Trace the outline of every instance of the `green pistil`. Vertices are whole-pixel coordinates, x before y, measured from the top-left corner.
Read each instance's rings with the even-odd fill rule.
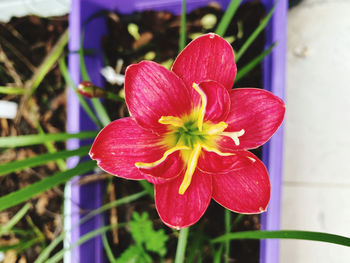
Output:
[[[184,145],[193,148],[196,143],[200,142],[204,143],[206,140],[204,132],[200,132],[197,126],[195,121],[190,121],[186,123],[185,122],[183,127],[178,127],[173,133],[175,137],[176,144],[179,145]]]

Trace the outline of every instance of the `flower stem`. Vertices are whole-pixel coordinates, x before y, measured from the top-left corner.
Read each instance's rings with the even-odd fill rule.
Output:
[[[180,230],[178,242],[177,246],[175,259],[174,263],[181,263],[185,262],[184,260],[186,248],[188,235],[189,231],[189,227],[188,227]]]
[[[225,209],[225,234],[229,234],[231,231],[231,211]],[[226,240],[225,243],[225,249],[224,262],[227,263],[229,262],[230,252],[230,240]]]

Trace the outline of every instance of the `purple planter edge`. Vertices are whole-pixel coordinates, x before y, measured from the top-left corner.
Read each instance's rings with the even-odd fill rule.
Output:
[[[106,9],[117,10],[122,13],[130,13],[134,11],[141,11],[146,9],[165,10],[179,14],[181,10],[181,0],[135,0],[123,1],[121,5],[118,0],[72,0],[69,22],[70,35],[69,46],[69,51],[75,51],[79,49],[82,24],[89,16],[98,11]],[[272,53],[264,60],[264,87],[284,100],[285,77],[286,32],[287,14],[287,0],[262,0],[268,10],[277,2],[276,10],[267,29],[266,36],[266,46],[278,42]],[[263,160],[269,171],[271,182],[271,198],[268,211],[262,215],[262,230],[275,230],[280,228],[280,212],[283,142],[283,127],[281,127],[268,143],[263,148]],[[89,210],[99,207],[102,203],[103,184],[95,184],[88,187],[80,187],[74,184],[76,178],[69,183],[70,213],[70,226],[74,226],[80,219],[79,206]],[[65,262],[93,262],[100,263],[105,262],[103,255],[103,245],[99,236],[70,251],[69,255],[65,257]],[[74,132],[96,129],[96,126],[92,123],[81,109],[74,93],[69,89],[67,103],[67,132]],[[105,25],[102,19],[95,19],[94,21],[86,25],[86,30],[84,47],[99,50],[99,39],[106,31]],[[279,240],[262,240],[260,250],[260,263],[279,263]],[[100,53],[86,59],[87,68],[93,82],[100,85],[102,81],[99,71],[102,65],[102,57]],[[73,243],[78,240],[80,236],[99,227],[102,223],[100,217],[94,217],[83,225],[71,231],[70,242]],[[78,54],[70,54],[69,59],[69,69],[74,82],[79,83],[81,79],[80,73],[79,58]],[[200,6],[204,6],[213,1],[207,0],[187,0],[187,10],[190,11]],[[70,140],[67,145],[70,150],[77,147],[82,143],[77,140]],[[79,159],[71,158],[68,162],[69,167],[75,166]],[[228,5],[230,0],[217,0],[225,9]]]

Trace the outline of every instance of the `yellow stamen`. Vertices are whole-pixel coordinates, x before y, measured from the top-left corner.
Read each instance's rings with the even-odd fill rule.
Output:
[[[202,131],[203,127],[203,124],[205,112],[207,104],[207,99],[206,95],[200,87],[195,83],[193,83],[192,87],[196,90],[197,94],[198,92],[201,98],[201,106],[199,112],[199,114],[197,122],[199,131]]]
[[[189,159],[187,163],[187,168],[185,173],[184,178],[179,188],[179,194],[183,195],[190,185],[192,178],[193,175],[197,166],[198,160],[201,150],[202,145],[200,144],[196,144],[190,155]]]
[[[150,163],[136,162],[135,165],[138,168],[152,168],[160,164],[164,161],[165,161],[168,156],[173,153],[179,150],[186,150],[190,149],[189,147],[185,146],[176,146],[168,150],[164,153],[162,158],[154,162]]]
[[[233,140],[236,146],[238,146],[240,144],[239,137],[243,135],[244,135],[245,131],[244,129],[239,130],[241,131],[235,132],[222,132],[218,135],[221,135],[229,137]]]
[[[206,134],[210,135],[214,135],[222,132],[229,126],[224,122],[223,121],[217,124],[210,125],[210,127],[206,130]]]
[[[184,125],[184,123],[182,119],[177,117],[171,116],[163,116],[157,121],[162,124],[166,124],[178,127],[183,127]]]
[[[221,156],[231,156],[236,154],[233,153],[226,153],[222,152],[216,148],[215,147],[211,147],[206,145],[202,145],[202,146],[205,150],[209,152],[213,152]]]

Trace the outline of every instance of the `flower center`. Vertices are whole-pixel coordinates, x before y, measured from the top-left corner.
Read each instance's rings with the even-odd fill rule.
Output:
[[[223,121],[215,124],[209,121],[204,122],[205,111],[207,104],[207,98],[205,94],[195,82],[192,86],[200,96],[201,98],[201,107],[193,110],[191,114],[179,117],[171,116],[163,116],[159,119],[159,123],[167,125],[168,132],[164,134],[163,142],[167,149],[168,149],[160,160],[152,163],[134,163],[139,168],[151,168],[161,163],[173,152],[180,151],[182,159],[186,166],[186,171],[182,182],[179,188],[179,194],[184,194],[190,185],[192,178],[197,166],[198,160],[202,152],[202,148],[207,151],[214,152],[222,156],[235,155],[232,153],[223,153],[218,149],[216,141],[219,136],[226,136],[231,138],[237,146],[240,144],[239,139],[244,133],[243,129],[237,132],[224,132],[228,125]]]

